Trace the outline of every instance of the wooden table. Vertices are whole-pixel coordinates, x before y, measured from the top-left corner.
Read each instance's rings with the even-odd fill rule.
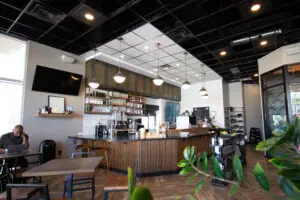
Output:
[[[103,157],[89,157],[87,158],[65,159],[55,159],[47,162],[41,165],[26,171],[22,173],[23,178],[24,177],[32,177],[42,176],[63,175],[71,174],[86,173],[91,173],[95,172],[95,170],[99,165]]]
[[[0,160],[3,159],[8,159],[20,157],[26,157],[31,156],[42,155],[40,154],[42,153],[29,150],[25,150],[27,151],[18,152],[10,153],[6,153],[0,154]]]

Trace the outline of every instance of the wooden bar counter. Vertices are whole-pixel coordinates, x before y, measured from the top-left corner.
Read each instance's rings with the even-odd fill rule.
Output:
[[[192,136],[185,137],[181,137],[180,134],[165,138],[159,138],[139,139],[134,136],[118,137],[96,137],[93,135],[69,136],[70,139],[81,140],[86,143],[92,140],[95,146],[103,146],[108,147],[108,156],[110,161],[109,164],[111,169],[122,172],[126,172],[128,166],[134,166],[134,160],[138,159],[138,165],[137,176],[148,176],[168,174],[173,173],[177,173],[178,171],[177,163],[183,158],[183,151],[186,146],[195,146],[198,152],[206,151],[209,154],[211,154],[211,149],[210,144],[213,134],[209,133],[201,134],[189,134]]]

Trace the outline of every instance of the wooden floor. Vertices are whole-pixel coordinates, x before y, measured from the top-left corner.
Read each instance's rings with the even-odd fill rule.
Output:
[[[237,200],[250,200],[273,199],[270,195],[263,191],[257,183],[252,173],[253,167],[258,160],[262,165],[270,181],[271,188],[271,193],[279,195],[283,195],[280,190],[277,184],[275,172],[275,168],[268,163],[263,154],[254,150],[254,146],[247,146],[247,165],[244,169],[245,179],[242,186],[237,194],[230,199]],[[178,196],[182,199],[188,199],[189,194],[193,195],[196,181],[189,184],[186,184],[187,177],[181,176],[175,174],[173,175],[140,178],[139,177],[136,184],[148,187],[151,191],[155,200],[162,200],[173,199]],[[227,198],[228,187],[222,188],[213,186],[208,182],[202,190],[196,197],[197,199],[206,200],[226,200],[231,198]],[[48,183],[51,197],[51,199],[56,199],[61,196],[63,189],[63,183],[64,177],[57,177],[52,177],[44,178],[44,182]],[[102,195],[104,180],[105,182],[106,171],[100,168],[97,173],[96,182],[96,199],[102,199]],[[74,199],[79,200],[90,199],[90,192],[83,191],[74,193]],[[119,200],[126,199],[126,193],[114,193],[109,195],[109,199],[114,200]]]

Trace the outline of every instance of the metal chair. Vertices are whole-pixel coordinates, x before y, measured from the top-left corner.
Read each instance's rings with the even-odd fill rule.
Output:
[[[20,199],[22,198],[23,200],[22,196],[17,196],[21,193],[18,191],[30,190],[35,191],[34,194],[32,192],[32,196],[39,192],[40,190],[44,200],[50,200],[48,187],[47,184],[7,184],[6,189],[7,189],[6,194],[7,200]],[[28,196],[28,194],[26,197],[27,200]],[[16,191],[16,195],[15,193]]]
[[[108,194],[111,192],[121,192],[128,191],[128,177],[126,176],[118,176],[108,175],[106,179],[106,183],[104,187],[103,196],[103,200],[108,200]],[[134,165],[134,177],[133,182],[135,188],[136,182],[136,177],[138,164],[138,160],[135,160]]]
[[[7,164],[0,164],[0,190],[1,188],[0,195],[0,200],[22,199],[27,199],[37,194],[41,189],[41,184],[11,184],[11,177],[8,170]],[[47,185],[43,185],[43,187],[47,187]],[[44,192],[45,196],[46,195],[48,193]]]
[[[67,178],[64,183],[64,188],[63,197],[64,199],[67,192],[67,198],[72,198],[73,194],[73,192],[87,190],[91,190],[92,192],[92,200],[94,200],[95,190],[95,174],[93,173],[81,173],[79,174],[74,174],[76,175],[70,174],[67,177]],[[73,152],[71,158],[74,159],[80,157],[85,157],[83,156],[89,157],[94,156],[94,152]],[[74,186],[83,185],[85,184],[91,184],[89,185],[91,186],[87,187],[74,188]]]

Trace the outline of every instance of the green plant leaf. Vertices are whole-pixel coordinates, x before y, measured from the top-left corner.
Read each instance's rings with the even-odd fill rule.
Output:
[[[193,196],[189,195],[188,196],[188,200],[196,200]]]
[[[200,153],[197,157],[196,164],[196,165],[199,169],[200,165],[201,155]]]
[[[191,147],[189,146],[188,146],[184,149],[183,154],[185,159],[188,160],[189,160],[191,151]]]
[[[292,136],[292,141],[291,141],[294,145],[298,147],[300,143],[300,118],[296,117],[295,124],[294,134]]]
[[[291,182],[294,188],[295,187],[300,193],[300,171],[295,169],[293,170],[281,170],[277,173],[280,175],[284,177],[290,181],[291,181]]]
[[[182,168],[187,166],[188,165],[188,161],[184,159],[180,161],[177,163],[178,168],[179,167]]]
[[[188,183],[192,182],[199,173],[196,173],[192,175],[187,179],[186,183]]]
[[[244,177],[243,174],[243,168],[240,160],[238,155],[235,154],[233,158],[233,169],[236,175],[238,182],[242,183],[240,182],[242,182]]]
[[[281,189],[287,196],[289,200],[298,200],[300,196],[300,192],[291,181],[283,176],[278,176],[277,180],[279,185]]]
[[[230,189],[228,195],[230,197],[231,197],[236,193],[237,193],[239,188],[239,184],[233,184]]]
[[[207,153],[205,152],[204,151],[202,156],[203,164],[203,171],[206,173],[208,173],[208,166]]]
[[[152,194],[151,193],[149,189],[145,187],[136,187],[135,190],[134,190],[130,200],[153,200]]]
[[[187,167],[182,168],[180,172],[178,173],[181,175],[185,175],[192,171],[194,169],[190,166],[185,166]]]
[[[280,169],[300,169],[300,162],[296,160],[288,159],[273,158],[268,161],[276,167]]]
[[[278,142],[281,138],[282,137],[273,137],[271,138],[270,138],[266,140],[262,141],[257,144],[256,149],[258,151],[266,151],[273,147],[277,141]]]
[[[285,133],[285,131],[279,128],[277,128],[273,130],[272,133],[273,135],[278,136],[283,136]]]
[[[267,177],[266,177],[263,169],[259,163],[257,163],[254,168],[253,171],[253,173],[257,181],[264,190],[269,191],[270,189],[269,181],[268,181]]]
[[[291,159],[298,158],[300,161],[300,154],[297,153],[297,149],[293,144],[289,142],[286,142],[281,144],[273,146],[268,152],[272,157],[285,159],[287,158]]]
[[[133,173],[132,168],[128,167],[127,172],[128,170],[128,194],[129,198],[127,199],[131,199],[132,194],[134,190],[133,177]]]
[[[212,157],[212,167],[214,172],[218,178],[223,178],[224,176],[224,174],[220,166],[220,164],[217,159],[213,156]]]
[[[177,194],[174,199],[175,200],[179,200],[180,198]]]
[[[199,192],[202,188],[205,182],[203,181],[205,180],[200,180],[197,184],[195,189],[195,193],[199,193]]]

